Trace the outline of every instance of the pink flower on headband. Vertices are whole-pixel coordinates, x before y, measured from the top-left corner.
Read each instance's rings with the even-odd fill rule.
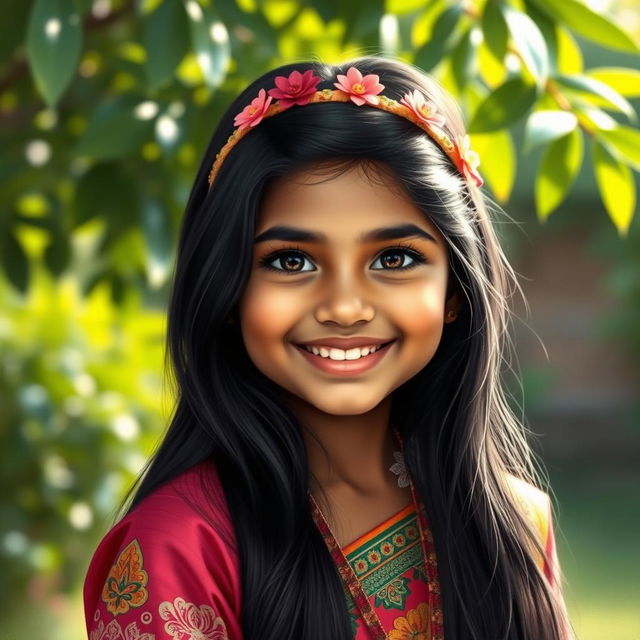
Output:
[[[458,168],[467,179],[473,179],[478,187],[482,186],[484,181],[476,169],[480,162],[478,154],[470,149],[470,139],[468,133],[463,136],[465,137],[457,136],[454,143],[458,157]]]
[[[235,116],[234,125],[241,130],[249,126],[253,127],[260,123],[264,116],[273,98],[267,96],[264,89],[260,89],[258,96],[238,114]]]
[[[286,109],[293,105],[303,105],[309,102],[310,98],[316,91],[317,84],[321,81],[320,77],[314,75],[312,70],[307,70],[302,75],[299,71],[295,70],[287,77],[278,75],[275,79],[275,83],[277,87],[268,91],[269,95],[278,100],[282,110]]]
[[[434,103],[425,99],[425,96],[417,89],[412,92],[404,95],[400,102],[412,110],[419,119],[429,124],[434,124],[441,127],[445,124],[445,118],[438,112]]]
[[[349,94],[350,98],[357,106],[361,106],[366,103],[377,105],[379,102],[377,95],[384,89],[384,85],[379,83],[379,76],[374,74],[369,74],[363,77],[359,70],[352,66],[348,70],[346,75],[336,75],[339,81],[333,85],[345,93]]]

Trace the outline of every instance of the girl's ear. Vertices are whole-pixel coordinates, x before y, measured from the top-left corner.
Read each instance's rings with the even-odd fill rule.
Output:
[[[457,291],[447,299],[445,306],[445,323],[448,323],[454,321],[458,315],[461,309],[462,305],[462,301],[461,297]]]

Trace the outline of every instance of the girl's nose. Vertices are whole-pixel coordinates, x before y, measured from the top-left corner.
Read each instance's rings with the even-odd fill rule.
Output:
[[[317,321],[321,323],[332,322],[342,325],[351,325],[361,321],[371,322],[375,315],[375,308],[358,284],[352,281],[348,282],[337,282],[333,285],[325,285],[327,289],[321,303],[316,307],[315,314]]]

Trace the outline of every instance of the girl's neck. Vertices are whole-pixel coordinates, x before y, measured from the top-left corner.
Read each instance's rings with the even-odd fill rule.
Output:
[[[289,399],[290,405],[301,424],[307,451],[308,461],[312,482],[314,478],[322,489],[349,488],[365,496],[385,491],[397,483],[396,478],[388,469],[394,462],[393,453],[395,445],[389,422],[391,403],[391,395],[370,411],[360,415],[331,415],[319,412],[311,405],[294,396]]]

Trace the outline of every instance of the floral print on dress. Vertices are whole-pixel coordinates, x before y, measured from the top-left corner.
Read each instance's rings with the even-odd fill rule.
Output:
[[[121,552],[111,569],[104,585],[102,593],[102,601],[107,605],[107,610],[115,616],[126,613],[133,607],[140,607],[148,600],[147,584],[148,578],[147,572],[143,568],[143,557],[138,540],[134,538]]]
[[[123,631],[119,622],[114,617],[105,628],[104,622],[100,620],[97,626],[90,634],[89,640],[155,640],[155,635],[151,633],[147,633],[141,632],[135,621],[127,625]]]
[[[187,603],[182,597],[176,597],[172,603],[168,601],[162,602],[159,607],[159,613],[161,618],[166,621],[164,627],[173,640],[228,640],[226,626],[222,618],[216,615],[212,607],[206,604],[199,607],[192,603]]]
[[[388,640],[431,640],[429,608],[426,603],[420,603],[417,608],[409,610],[406,616],[400,616],[394,619],[394,628],[388,634]]]

